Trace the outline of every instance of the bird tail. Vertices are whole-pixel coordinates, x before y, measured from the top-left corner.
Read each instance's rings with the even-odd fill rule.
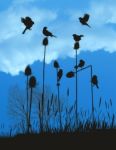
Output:
[[[53,35],[51,36],[57,38],[57,36]]]
[[[80,35],[80,37],[84,37],[84,35]]]
[[[26,34],[25,33],[27,29],[26,27],[22,33],[22,34]]]
[[[92,27],[88,24],[85,24],[90,28]]]

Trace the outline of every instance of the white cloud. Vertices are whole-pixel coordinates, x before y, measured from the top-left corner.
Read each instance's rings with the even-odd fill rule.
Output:
[[[89,9],[87,11],[90,15],[90,20],[89,22],[92,27],[93,28],[89,29],[86,27],[82,27],[82,26],[78,24],[78,31],[81,31],[85,36],[82,41],[81,46],[81,50],[86,50],[93,51],[101,49],[103,49],[110,52],[115,52],[116,50],[116,41],[115,43],[116,35],[116,11],[115,13],[116,7],[116,1],[112,0],[113,1],[108,0],[104,1],[104,0],[100,2],[96,1],[92,2]],[[73,10],[70,14],[72,22],[73,20],[74,22],[77,18],[77,16],[82,15],[86,12],[74,11],[73,13]],[[75,26],[74,24],[72,28],[75,28],[76,24]],[[77,15],[75,15],[76,13]]]
[[[43,48],[41,44],[42,42],[42,37],[43,37],[41,32],[44,24],[48,24],[57,18],[57,14],[56,13],[46,9],[39,9],[36,7],[25,7],[19,4],[17,9],[16,6],[17,3],[15,1],[15,5],[14,5],[7,10],[0,13],[0,20],[2,20],[2,22],[0,24],[0,34],[1,32],[0,41],[0,58],[1,56],[0,65],[0,70],[8,73],[8,72],[14,75],[19,73],[19,71],[24,70],[25,66],[32,63],[36,60],[38,59],[42,61],[43,57]],[[35,25],[33,27],[32,31],[28,31],[25,35],[22,35],[22,30],[23,32],[24,27],[20,20],[21,17],[26,17],[24,16],[28,16],[32,17],[35,23]]]
[[[116,15],[115,10],[116,2],[113,0],[112,3],[108,0],[100,2],[96,1],[92,2],[90,6],[86,12],[91,13],[90,21],[91,29],[87,27],[82,27],[78,21],[78,17],[86,11],[78,10],[71,10],[70,12],[65,10],[65,14],[70,14],[69,19],[65,20],[61,18],[59,20],[58,12],[52,10],[39,8],[35,5],[31,6],[32,3],[37,2],[37,0],[28,0],[30,1],[22,0],[14,0],[13,5],[8,8],[8,10],[2,11],[0,14],[0,20],[2,20],[0,24],[0,34],[1,32],[0,41],[0,71],[8,72],[14,75],[19,73],[19,71],[23,70],[27,64],[31,64],[35,61],[38,60],[42,61],[43,57],[43,51],[42,40],[43,36],[41,32],[44,25],[49,27],[49,29],[59,37],[57,39],[53,38],[50,38],[49,45],[47,49],[47,56],[46,61],[48,64],[51,60],[56,59],[59,57],[66,57],[68,56],[73,57],[74,55],[72,33],[82,34],[86,35],[80,43],[81,47],[80,51],[87,51],[85,50],[94,51],[101,49],[108,50],[106,51],[112,52],[116,51],[116,45],[115,41],[116,37],[116,26],[115,28],[116,20]],[[21,34],[24,28],[23,24],[21,23],[20,18],[26,16],[32,17],[35,22],[32,31],[29,31],[24,35]]]

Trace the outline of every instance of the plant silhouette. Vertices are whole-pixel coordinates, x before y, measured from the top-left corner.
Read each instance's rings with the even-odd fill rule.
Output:
[[[96,75],[93,75],[93,70],[92,65],[87,65],[89,66],[84,67],[85,65],[85,61],[81,59],[79,62],[79,64],[78,64],[74,67],[75,71],[69,71],[66,75],[67,78],[72,78],[76,76],[76,73],[78,73],[82,71],[90,68],[90,69],[91,83],[90,81],[91,85],[91,94],[92,104],[91,102],[92,106],[91,105],[92,110],[91,108],[92,111],[91,111],[93,123],[94,121],[94,101],[93,90],[93,86],[96,86],[98,89],[98,80]],[[75,101],[75,106],[77,104]]]
[[[27,16],[28,17],[22,18],[21,17],[21,21],[25,26],[25,28],[23,32],[22,33],[23,35],[26,31],[27,30],[31,30],[31,28],[34,24],[34,22],[31,18]]]
[[[97,75],[93,75],[93,67],[91,64],[86,66],[85,60],[81,59],[78,62],[78,51],[80,48],[80,42],[84,36],[85,35],[72,34],[74,42],[73,48],[75,53],[75,59],[74,57],[75,64],[73,67],[66,75],[67,78],[74,78],[75,84],[75,98],[74,103],[69,105],[69,103],[65,101],[61,101],[60,92],[61,84],[61,80],[63,76],[64,71],[65,70],[60,68],[59,62],[55,59],[53,66],[56,70],[56,80],[57,96],[52,93],[49,98],[47,91],[46,93],[45,85],[46,65],[45,66],[46,59],[46,55],[47,47],[49,44],[49,40],[47,40],[51,37],[56,37],[53,33],[49,31],[47,27],[44,27],[42,31],[42,32],[44,36],[42,43],[42,44],[44,48],[43,63],[42,74],[43,72],[42,88],[40,93],[38,92],[38,96],[36,100],[38,101],[37,109],[38,109],[39,118],[37,124],[38,128],[40,124],[40,128],[35,131],[44,132],[55,132],[59,131],[60,132],[64,131],[64,135],[68,130],[68,132],[75,131],[88,131],[91,129],[98,129],[100,128],[105,129],[109,127],[113,128],[114,127],[115,119],[115,115],[110,116],[110,111],[109,113],[110,106],[112,109],[112,98],[108,101],[105,100],[106,112],[107,117],[106,119],[103,115],[102,121],[101,123],[100,112],[98,115],[98,121],[96,117],[95,119],[96,108],[94,104],[94,87],[98,89],[99,89],[99,84]],[[26,117],[27,125],[27,133],[32,133],[33,127],[36,123],[32,120],[33,100],[36,96],[33,90],[35,89],[37,84],[36,77],[32,75],[32,71],[29,65],[25,68],[26,69],[24,73],[26,77],[26,102],[22,104],[20,110],[25,112],[26,109],[26,111],[27,119]],[[87,69],[90,69],[89,75],[90,75],[89,81],[90,79],[91,97],[91,111],[89,115],[89,113],[84,111],[80,112],[79,113],[78,106],[78,73],[83,71]],[[26,31],[27,30],[31,30],[32,26],[34,25],[34,21],[29,17],[24,17],[26,18],[21,18],[21,22],[25,25],[25,30],[24,28],[23,35]],[[91,26],[88,24],[89,18],[89,14],[84,14],[84,16],[79,18],[80,23],[89,27]],[[25,124],[25,119],[23,119],[18,127],[21,126],[23,129]],[[98,105],[101,110],[102,104],[102,102],[101,97]],[[68,87],[67,89],[67,101],[69,97],[70,92]],[[106,121],[106,120],[108,118],[110,122],[110,126]],[[16,99],[17,94],[12,98]],[[10,130],[10,135],[12,134],[12,130]],[[18,100],[22,99],[22,97],[18,99]],[[91,119],[92,117],[92,121],[91,123]]]
[[[75,88],[76,92],[75,90],[76,96],[76,102],[75,100],[76,106],[76,113],[75,111],[76,115],[76,125],[78,122],[78,101],[77,97],[78,99],[77,90],[77,67],[75,69],[75,80],[76,80],[75,84]],[[77,50],[80,48],[79,43],[80,42],[76,42],[74,45],[75,55],[75,61],[76,67],[77,65]]]
[[[42,32],[45,37],[44,36],[43,43],[42,43],[44,47],[44,53],[43,66],[43,87],[42,100],[42,128],[43,128],[43,120],[44,106],[44,102],[45,88],[45,67],[46,53],[46,48],[48,45],[49,44],[48,37],[55,37],[51,32],[47,30],[47,27],[44,27]],[[43,129],[42,129],[42,130],[43,130]]]
[[[89,21],[90,15],[88,14],[84,14],[84,16],[83,17],[79,17],[79,20],[82,25],[87,25],[85,26],[91,27],[87,22]]]
[[[27,131],[29,134],[29,125],[28,120],[29,122],[29,108],[28,104],[29,100],[29,93],[28,95],[29,89],[29,76],[31,76],[32,72],[30,66],[27,66],[25,69],[25,76],[27,77],[27,81],[26,82],[28,83],[26,83],[27,97],[27,107],[26,105],[27,111],[26,109],[27,115]]]
[[[31,130],[31,125],[30,121],[31,117],[32,103],[33,89],[34,88],[36,87],[36,80],[35,76],[31,76],[29,80],[30,93],[30,97],[29,110],[29,122],[30,132]]]
[[[48,37],[45,37],[43,40],[44,52],[43,65],[43,87],[42,100],[42,124],[41,122],[42,126],[41,128],[43,131],[42,127],[43,129],[43,121],[44,107],[44,102],[45,88],[45,67],[46,53],[46,47],[48,46],[49,42],[48,41]]]
[[[62,128],[62,120],[61,111],[60,98],[60,81],[63,75],[63,70],[61,69],[59,64],[58,61],[55,60],[54,63],[54,68],[56,69],[57,83],[57,91],[58,95],[57,93],[58,97],[58,104],[59,114],[60,128],[61,130]]]

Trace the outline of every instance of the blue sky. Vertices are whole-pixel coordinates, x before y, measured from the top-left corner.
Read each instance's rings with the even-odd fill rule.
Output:
[[[0,21],[1,19],[0,28],[0,58],[1,56],[0,63],[0,71],[1,71],[15,75],[24,69],[27,64],[31,64],[38,60],[42,61],[43,57],[43,51],[42,42],[43,36],[41,31],[44,26],[48,26],[49,30],[59,37],[56,39],[51,37],[47,53],[46,63],[50,63],[53,59],[69,57],[74,57],[74,53],[72,49],[73,43],[72,34],[75,33],[80,34],[84,34],[85,36],[81,42],[81,46],[80,51],[94,51],[103,49],[103,50],[111,52],[116,52],[116,41],[115,43],[116,35],[116,0],[104,0],[100,1],[96,0],[80,0],[82,1],[74,0],[61,0],[57,1],[53,0],[5,0],[0,3]],[[21,34],[24,28],[23,24],[21,22],[19,18],[27,16],[32,17],[35,23],[31,32],[28,32],[24,35]],[[82,27],[78,21],[78,17],[83,15],[84,13],[88,13],[91,15],[90,20],[90,25],[92,26],[92,30],[86,27]]]
[[[63,65],[63,69],[65,70],[65,73],[71,69],[70,64],[68,60],[63,64],[64,61],[62,58],[73,58],[75,53],[74,54],[73,46],[74,42],[72,36],[73,33],[81,34],[85,35],[80,43],[81,47],[79,52],[90,51],[90,52],[101,51],[101,53],[88,53],[85,57],[85,53],[81,53],[85,60],[86,57],[87,64],[93,64],[94,68],[94,73],[98,75],[100,83],[100,90],[95,89],[96,99],[96,104],[100,96],[106,101],[112,98],[114,103],[116,95],[114,87],[112,91],[113,84],[115,81],[115,57],[116,53],[110,55],[110,53],[116,52],[116,10],[116,0],[104,0],[100,1],[96,0],[39,0],[5,0],[0,2],[0,21],[1,19],[0,28],[0,71],[13,75],[17,75],[21,71],[29,64],[36,64],[37,60],[42,61],[43,59],[43,53],[42,38],[43,40],[42,30],[44,26],[48,26],[48,29],[54,33],[58,38],[50,38],[49,45],[47,49],[47,55],[46,62],[49,63],[53,60],[56,59],[62,60],[61,66]],[[5,112],[7,108],[6,106],[7,104],[5,100],[8,99],[8,92],[10,88],[15,82],[22,84],[20,81],[25,80],[24,75],[11,78],[11,76],[6,77],[7,75],[3,73],[1,76],[1,87],[3,86],[1,94],[3,101],[1,101],[1,106],[0,110]],[[22,34],[24,27],[20,19],[26,16],[30,16],[34,20],[35,24],[31,31],[26,32],[23,36]],[[89,23],[92,27],[91,29],[87,27],[81,26],[78,20],[78,17],[83,16],[84,13],[90,13],[90,19]],[[38,76],[41,81],[42,73],[38,71]],[[102,55],[102,50],[109,52]],[[38,69],[42,67],[41,63],[39,63]],[[49,78],[49,69],[48,72],[46,78]],[[69,66],[64,67],[64,66],[69,63]],[[9,84],[4,85],[4,81]],[[100,63],[102,63],[102,67],[100,68]],[[107,62],[111,59],[111,63]],[[70,85],[70,81],[66,83]],[[2,119],[4,119],[4,115],[2,115]],[[55,76],[52,80],[55,81]],[[82,82],[85,82],[84,77]],[[87,95],[87,90],[84,96]],[[85,84],[85,91],[87,88]],[[36,68],[34,73],[36,74]],[[106,71],[109,70],[109,72]],[[52,85],[55,86],[55,84]]]

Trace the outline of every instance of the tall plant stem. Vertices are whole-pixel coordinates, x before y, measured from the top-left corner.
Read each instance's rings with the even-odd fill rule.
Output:
[[[75,84],[76,88],[76,109],[75,113],[76,117],[76,125],[78,122],[78,101],[77,88],[77,66],[76,68],[76,73],[75,71],[76,77],[75,75],[76,80]],[[76,67],[77,65],[77,50],[75,50],[76,52],[76,57],[75,55],[76,61]]]
[[[26,112],[27,118],[26,117],[27,121],[27,131],[29,134],[29,115],[28,104],[29,100],[28,91],[29,87],[28,86],[29,81],[28,80],[29,80],[27,75],[27,82],[26,88],[27,92],[27,103],[25,104],[27,104],[26,108]]]
[[[32,102],[32,98],[33,88],[29,89],[31,90],[30,93],[30,98],[29,111],[29,129],[31,132],[31,114]]]
[[[93,88],[92,81],[91,84],[91,102],[92,100],[91,107],[92,119],[94,122],[94,99]],[[93,75],[93,70],[92,65],[88,65],[88,66],[81,69],[77,71],[77,73],[82,71],[86,69],[89,69],[90,67],[90,72],[91,80]]]
[[[62,128],[62,122],[61,115],[61,111],[60,98],[60,84],[58,80],[58,75],[57,78],[57,87],[58,99],[58,103],[59,115],[60,127],[61,130]],[[57,75],[58,73],[58,68],[57,70]]]
[[[42,129],[41,129],[43,132],[43,117],[44,109],[44,105],[45,91],[45,66],[46,52],[46,46],[44,46],[44,53],[43,66],[43,86],[42,99]]]
[[[92,119],[94,122],[94,101],[93,90],[93,86],[91,81],[91,91],[92,103]],[[92,78],[93,74],[93,70],[91,65],[91,80]]]

